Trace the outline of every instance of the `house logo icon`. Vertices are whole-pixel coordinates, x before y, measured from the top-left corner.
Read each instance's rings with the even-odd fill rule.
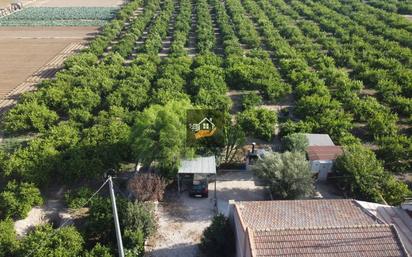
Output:
[[[195,133],[195,138],[198,139],[206,137],[210,137],[214,135],[216,131],[216,127],[214,123],[212,122],[212,118],[204,118],[203,120],[198,123],[195,123],[189,124],[190,129]]]

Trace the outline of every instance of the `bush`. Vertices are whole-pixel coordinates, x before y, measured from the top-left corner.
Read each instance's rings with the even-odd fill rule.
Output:
[[[37,227],[25,237],[21,240],[21,245],[18,251],[18,257],[30,256],[35,257],[53,256],[66,257],[80,257],[83,251],[84,241],[80,233],[72,226],[64,227],[54,231],[50,224]]]
[[[361,145],[352,145],[345,148],[345,154],[337,158],[335,166],[338,175],[342,177],[338,179],[338,184],[349,196],[360,200],[384,203],[384,199],[388,204],[395,205],[399,204],[407,198],[411,193],[405,184],[397,180],[391,175],[384,170],[381,162],[377,160],[375,155],[372,151]]]
[[[11,181],[7,183],[4,191],[0,193],[0,213],[3,218],[7,218],[20,219],[25,218],[33,206],[37,205],[41,205],[43,202],[39,189],[32,184],[28,183],[18,183],[15,181]]]
[[[293,152],[297,151],[301,151],[301,152],[305,151],[309,144],[307,137],[303,134],[301,133],[296,133],[285,136],[282,140],[282,142],[284,146],[285,150],[289,151],[293,151]]]
[[[164,192],[166,185],[166,181],[158,175],[150,173],[146,174],[139,174],[130,179],[128,186],[129,190],[133,192],[134,197],[139,201],[162,201]]]
[[[130,203],[129,201],[123,215],[122,220],[122,225],[125,230],[134,231],[140,231],[143,233],[143,237],[146,238],[154,234],[156,230],[156,222],[155,218],[153,205],[149,203],[144,203],[140,202]]]
[[[251,135],[267,140],[271,139],[274,132],[277,119],[276,113],[270,110],[264,109],[248,109],[239,114],[237,118],[239,124],[243,130]]]
[[[14,228],[14,224],[12,220],[8,219],[7,219],[3,221],[0,221],[0,257],[5,257],[12,256],[12,255],[17,248],[18,244],[15,231]]]
[[[76,192],[72,191],[68,191],[64,196],[66,202],[69,208],[74,208],[72,209],[80,208],[84,207],[88,200],[92,195],[93,193],[90,189],[85,187],[80,187]]]
[[[234,255],[235,250],[234,233],[231,227],[228,219],[224,215],[220,214],[213,218],[212,223],[209,227],[204,230],[201,240],[200,249],[209,257],[223,257],[221,256],[229,257]]]
[[[85,253],[84,257],[113,257],[113,255],[111,253],[110,248],[103,246],[99,243],[97,243],[91,250]]]
[[[282,154],[276,153],[265,155],[264,159],[258,161],[254,167],[254,170],[259,177],[265,180],[269,183],[272,196],[276,199],[297,199],[313,195],[314,187],[313,175],[308,162],[304,154],[300,152],[286,152]]]
[[[43,132],[53,125],[57,123],[59,117],[55,112],[47,108],[45,105],[37,103],[35,100],[30,102],[24,102],[20,103],[13,108],[4,116],[3,123],[4,128],[6,132],[11,133],[36,132]]]
[[[254,107],[258,106],[262,104],[262,98],[259,94],[255,93],[250,93],[248,94],[243,96],[242,101],[242,106],[244,110],[250,109]]]

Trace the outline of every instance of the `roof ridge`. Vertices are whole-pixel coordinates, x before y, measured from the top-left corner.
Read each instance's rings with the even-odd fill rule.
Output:
[[[246,201],[238,201],[234,202],[237,204],[250,203],[259,203],[263,202],[267,203],[280,202],[295,202],[314,201],[326,201],[330,202],[347,201],[356,201],[356,200],[351,198],[347,198],[345,199],[308,199],[290,200],[264,200]]]
[[[361,224],[355,225],[357,224],[352,225],[342,226],[322,226],[304,227],[300,227],[280,228],[275,228],[255,229],[254,229],[249,228],[255,232],[261,232],[280,231],[287,231],[294,230],[292,231],[305,230],[317,230],[330,229],[349,228],[365,228],[384,227],[391,227],[391,224],[380,224],[376,223],[378,224]]]
[[[379,223],[383,224],[387,224],[386,222],[381,219],[376,215],[375,215],[372,213],[361,204],[358,201],[358,200],[353,199],[353,201],[354,205],[361,209],[361,211],[365,213],[365,214],[369,216]]]
[[[407,250],[406,249],[406,248],[401,239],[398,231],[395,225],[393,224],[389,224],[389,225],[391,229],[394,233],[396,236],[396,240],[400,246],[404,253],[406,257],[410,256],[409,255]]]

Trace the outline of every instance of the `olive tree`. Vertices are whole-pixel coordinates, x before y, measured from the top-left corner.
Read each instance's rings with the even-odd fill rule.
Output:
[[[307,138],[304,134],[300,133],[296,133],[288,135],[284,137],[283,138],[282,140],[285,150],[290,151],[305,151],[308,146],[309,146],[309,142]]]
[[[310,169],[309,163],[303,153],[299,152],[286,152],[284,153],[275,153],[266,155],[263,159],[257,161],[253,169],[259,177],[267,181],[269,185],[272,196],[276,199],[297,199],[310,196],[313,194],[314,188],[314,182],[313,175]]]

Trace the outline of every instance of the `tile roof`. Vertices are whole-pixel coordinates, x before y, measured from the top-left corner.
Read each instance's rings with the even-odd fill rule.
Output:
[[[284,229],[289,228],[327,227],[362,225],[377,224],[376,218],[365,211],[353,200],[349,199],[337,199],[331,200],[317,199],[315,200],[295,200],[273,201],[264,201],[236,202],[236,205],[245,227],[244,228],[248,227],[253,230],[260,230],[270,228]]]
[[[350,257],[354,256],[361,257],[369,257],[408,256],[403,247],[392,225],[384,225],[372,225],[339,227],[318,228],[300,229],[281,229],[252,231],[250,235],[252,246],[252,252],[254,257],[274,257],[278,256],[287,257],[295,257],[299,256],[312,257]]]
[[[343,152],[342,147],[338,146],[308,146],[306,150],[309,160],[334,160],[339,156],[343,154]]]

